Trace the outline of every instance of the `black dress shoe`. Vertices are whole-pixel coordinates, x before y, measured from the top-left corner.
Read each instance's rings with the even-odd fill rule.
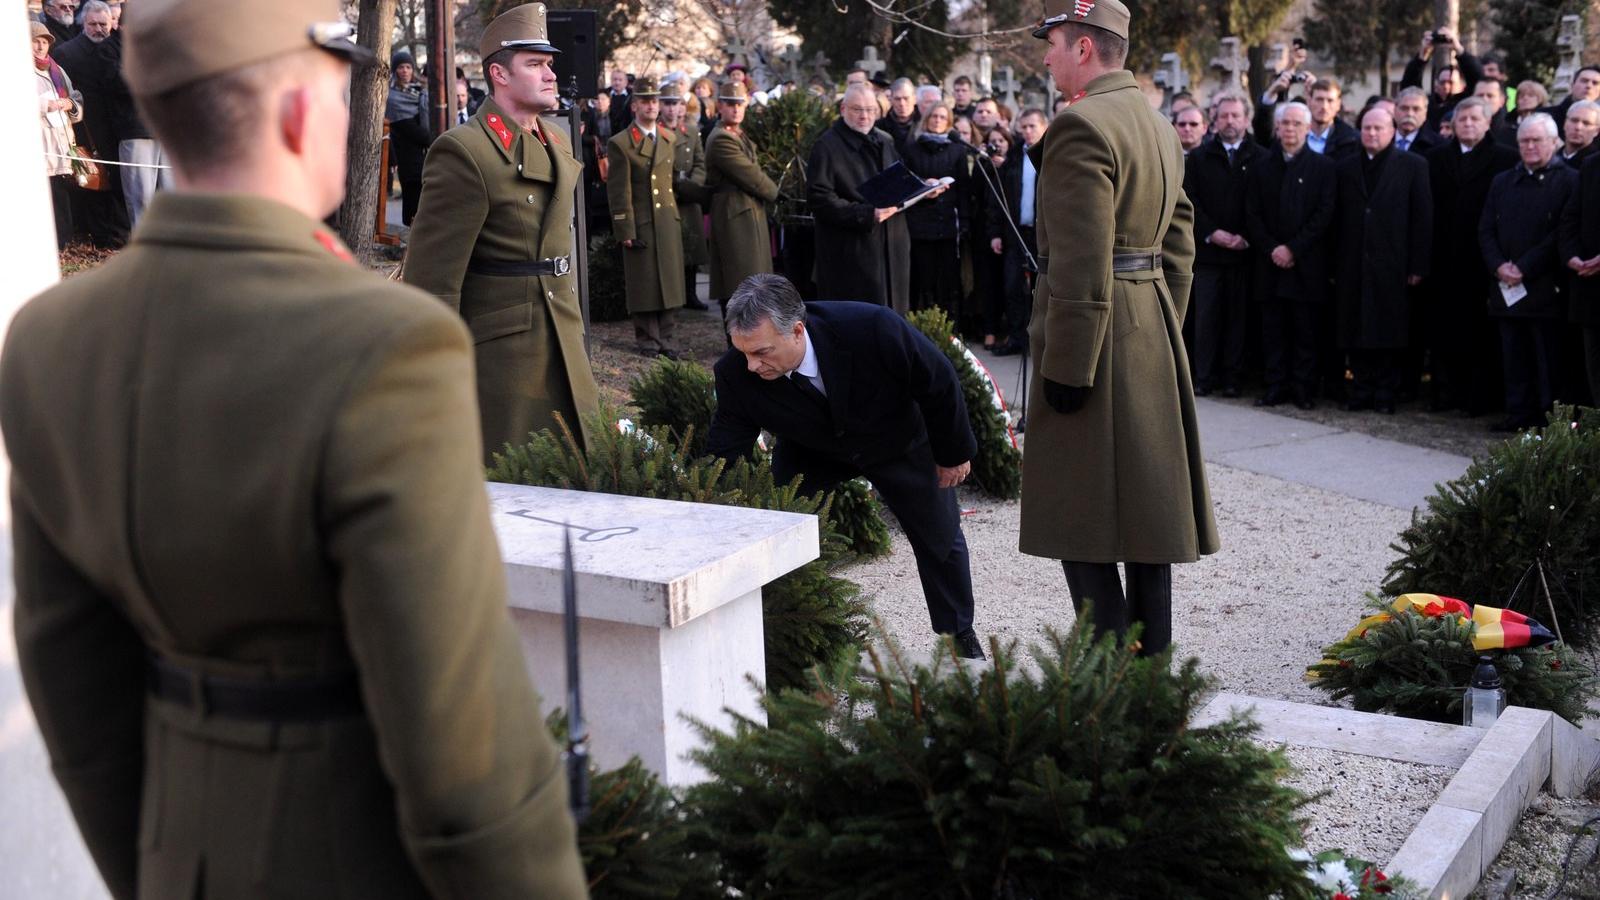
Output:
[[[1258,407],[1273,407],[1281,404],[1284,400],[1284,396],[1282,392],[1277,390],[1269,390],[1256,400],[1254,405]]]
[[[1298,410],[1307,411],[1315,409],[1316,403],[1309,399],[1303,398],[1294,400],[1294,405]]]
[[[1374,409],[1374,404],[1372,400],[1368,399],[1350,399],[1344,405],[1344,410],[1354,412]]]
[[[1208,385],[1197,385],[1194,389],[1194,395],[1197,397],[1208,397],[1213,393],[1213,389]]]
[[[992,351],[993,355],[998,356],[1009,356],[1021,353],[1022,349],[1021,344],[1008,340],[995,345]]]
[[[981,642],[973,629],[967,629],[955,635],[953,639],[958,657],[967,659],[982,660],[987,659]]]

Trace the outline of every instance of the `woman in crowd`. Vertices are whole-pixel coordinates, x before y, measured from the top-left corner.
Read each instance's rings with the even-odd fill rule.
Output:
[[[1515,108],[1507,115],[1507,124],[1514,128],[1519,127],[1522,120],[1532,113],[1549,103],[1549,93],[1542,83],[1532,80],[1525,80],[1516,86]]]
[[[42,23],[35,21],[30,24],[35,77],[44,141],[46,173],[49,179],[59,249],[64,249],[72,232],[72,221],[70,211],[70,191],[74,182],[73,162],[68,157],[74,146],[72,124],[83,119],[81,95],[75,91],[68,76],[50,57],[49,53],[54,40],[49,31]]]
[[[968,146],[976,147],[974,128],[969,118],[958,116],[951,128],[953,138],[960,141]]]
[[[690,102],[697,102],[699,107],[698,122],[698,132],[702,145],[717,121],[715,102],[713,98],[716,92],[716,83],[709,77],[702,76],[692,84]]]
[[[966,227],[969,184],[966,163],[969,153],[965,143],[950,140],[954,116],[947,104],[940,102],[930,107],[917,125],[902,152],[906,167],[923,179],[953,178],[957,184],[937,197],[920,201],[905,211],[911,239],[911,306],[913,310],[935,307],[944,309],[956,326],[960,327],[961,263],[960,240]]]

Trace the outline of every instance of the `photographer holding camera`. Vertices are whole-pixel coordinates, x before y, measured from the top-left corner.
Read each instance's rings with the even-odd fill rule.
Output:
[[[1288,66],[1277,74],[1260,97],[1252,124],[1255,137],[1262,144],[1271,146],[1275,127],[1274,112],[1277,105],[1289,99],[1289,92],[1296,84],[1301,86],[1302,96],[1293,99],[1304,101],[1304,93],[1317,80],[1315,74],[1303,68],[1308,56],[1304,38],[1294,37],[1288,57]]]
[[[1403,74],[1400,87],[1422,87],[1424,69],[1438,48],[1447,47],[1454,55],[1455,65],[1445,65],[1435,73],[1433,89],[1428,98],[1429,104],[1425,128],[1437,132],[1446,111],[1454,109],[1456,103],[1470,95],[1472,87],[1484,79],[1483,69],[1477,57],[1464,51],[1459,39],[1453,29],[1444,27],[1423,33],[1417,55],[1409,62]]]

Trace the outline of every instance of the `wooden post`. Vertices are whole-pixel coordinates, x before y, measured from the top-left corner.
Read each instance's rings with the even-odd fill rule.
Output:
[[[452,108],[454,104],[454,51],[452,8],[454,4],[449,0],[428,0],[426,15],[428,57],[429,126],[433,136],[441,135],[453,125]]]
[[[389,170],[390,126],[389,122],[383,122],[382,129],[379,176],[380,189],[377,194],[374,239],[375,243],[386,246],[400,246],[402,242],[400,238],[387,232],[387,204],[389,193]]]

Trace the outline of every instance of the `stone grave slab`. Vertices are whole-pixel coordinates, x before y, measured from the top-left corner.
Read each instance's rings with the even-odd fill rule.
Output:
[[[670,785],[688,784],[704,778],[700,768],[683,757],[700,742],[685,717],[728,728],[732,712],[759,720],[763,717],[751,679],[763,681],[765,668],[761,600],[761,586],[817,558],[820,550],[816,516],[493,483],[488,486],[492,518],[506,565],[509,601],[530,671],[547,709],[565,704],[566,682],[561,590],[563,526],[571,524],[578,601],[584,711],[591,730],[591,756],[604,768],[619,766],[635,753]]]
[[[1534,797],[1544,788],[1561,797],[1580,794],[1600,764],[1600,743],[1550,712],[1510,706],[1490,729],[1479,729],[1225,693],[1217,695],[1196,717],[1196,725],[1216,723],[1236,711],[1248,711],[1262,727],[1257,737],[1264,742],[1385,760],[1398,764],[1427,764],[1453,773],[1385,867],[1390,874],[1401,873],[1419,883],[1432,898],[1464,898],[1484,875]]]

